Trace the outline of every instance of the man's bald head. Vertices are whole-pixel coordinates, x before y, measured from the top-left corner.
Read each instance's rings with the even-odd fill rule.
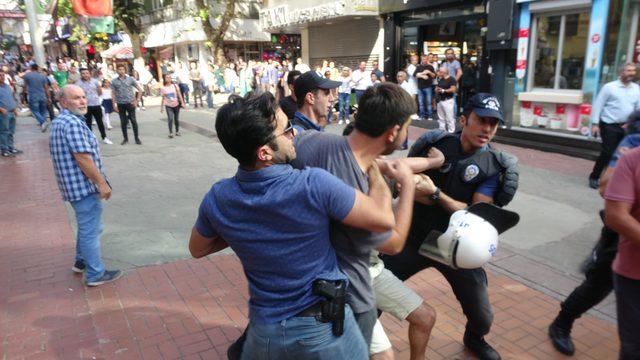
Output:
[[[66,85],[60,90],[59,97],[60,104],[65,108],[74,114],[80,116],[84,116],[87,112],[87,105],[86,96],[83,89],[76,85],[69,84]]]

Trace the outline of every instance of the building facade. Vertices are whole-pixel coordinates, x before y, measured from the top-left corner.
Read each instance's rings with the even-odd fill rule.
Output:
[[[519,19],[518,28],[518,44],[514,112],[511,129],[537,135],[542,134],[553,137],[579,139],[593,142],[590,130],[592,124],[598,120],[590,117],[591,105],[603,84],[617,78],[619,67],[625,62],[638,63],[639,50],[638,25],[640,2],[636,0],[518,0]]]
[[[308,64],[312,69],[322,65],[323,60],[334,62],[336,66],[347,66],[354,69],[360,61],[367,61],[369,67],[374,59],[382,63],[384,31],[382,22],[378,15],[378,0],[372,0],[295,0],[291,1],[277,0],[263,1],[263,6],[260,12],[260,22],[263,29],[273,34],[282,33],[294,33],[300,35],[300,56],[304,63]]]

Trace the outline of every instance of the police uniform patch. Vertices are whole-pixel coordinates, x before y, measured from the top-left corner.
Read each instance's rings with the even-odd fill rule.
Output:
[[[464,178],[465,181],[468,182],[475,178],[479,173],[479,169],[477,165],[473,164],[471,165],[470,165],[465,169]]]

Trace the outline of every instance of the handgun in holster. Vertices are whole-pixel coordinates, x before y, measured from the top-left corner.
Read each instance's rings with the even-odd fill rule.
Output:
[[[343,334],[345,313],[346,293],[346,281],[343,280],[331,281],[319,279],[313,282],[313,293],[322,296],[326,299],[322,305],[322,310],[321,310],[323,321],[330,322],[332,323],[332,331],[335,336],[340,336]]]

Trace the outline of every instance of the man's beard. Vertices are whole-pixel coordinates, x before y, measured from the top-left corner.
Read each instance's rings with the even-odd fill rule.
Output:
[[[80,109],[79,108],[74,110],[70,109],[67,109],[71,112],[76,115],[81,116],[85,116],[87,114],[88,110],[85,106],[84,110]]]

